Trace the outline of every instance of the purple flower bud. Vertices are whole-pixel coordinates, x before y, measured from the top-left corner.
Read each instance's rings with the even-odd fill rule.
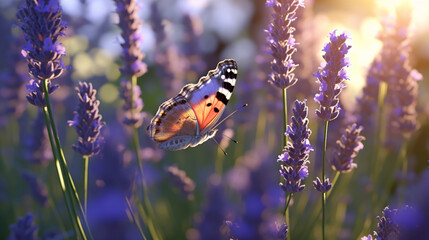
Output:
[[[325,45],[323,49],[325,53],[323,57],[327,64],[322,63],[320,69],[314,76],[318,78],[318,81],[321,85],[319,89],[320,93],[316,94],[315,101],[320,103],[320,108],[316,112],[319,118],[325,121],[331,121],[338,117],[339,113],[339,95],[344,87],[342,82],[349,79],[344,68],[349,66],[350,64],[348,60],[345,56],[351,47],[345,41],[350,38],[348,34],[344,33],[337,35],[337,31],[335,30],[329,34],[330,38],[330,42]]]
[[[397,213],[397,209],[393,209],[391,210],[388,206],[382,211],[383,215],[382,217],[377,216],[378,223],[377,226],[378,230],[374,233],[378,240],[379,239],[398,239],[399,234],[399,230],[398,225],[395,220],[395,218]]]
[[[333,156],[331,160],[331,165],[333,169],[342,173],[350,172],[352,169],[357,167],[357,163],[353,163],[353,160],[357,155],[360,150],[363,149],[363,145],[361,141],[365,140],[365,137],[361,136],[360,134],[363,129],[362,125],[358,127],[357,124],[352,124],[354,125],[348,127],[345,132],[342,136],[340,140],[337,140],[336,144],[336,148],[334,149]]]
[[[289,140],[283,154],[279,156],[277,161],[282,163],[285,165],[281,165],[280,172],[286,183],[280,183],[281,188],[288,193],[295,193],[303,190],[306,185],[301,185],[301,181],[308,176],[308,168],[306,165],[308,162],[309,153],[313,150],[309,142],[309,136],[311,135],[311,131],[308,127],[308,120],[307,116],[308,112],[308,108],[306,105],[306,100],[300,102],[296,100],[293,110],[292,123],[287,128],[286,134],[289,138]]]
[[[294,69],[299,65],[293,62],[292,55],[298,50],[294,47],[299,44],[295,42],[294,34],[295,28],[291,26],[291,23],[296,20],[296,12],[299,7],[304,7],[304,2],[300,0],[267,0],[266,7],[272,7],[274,11],[271,23],[266,31],[268,33],[267,42],[269,46],[269,52],[273,57],[271,64],[272,73],[268,75],[270,76],[269,82],[278,87],[284,89],[294,85],[298,80],[293,73]]]
[[[43,81],[38,79],[36,80],[32,79],[26,86],[27,92],[28,92],[26,97],[29,103],[38,107],[42,108],[46,107],[46,102],[43,87],[44,82]],[[51,94],[60,86],[58,85],[52,85],[50,80],[48,79],[47,78],[48,89],[48,93]]]
[[[103,141],[101,134],[101,129],[105,123],[101,121],[102,117],[99,113],[98,109],[100,102],[96,98],[96,91],[93,87],[91,83],[79,82],[79,86],[75,88],[77,89],[79,101],[77,109],[74,112],[74,116],[73,120],[68,121],[69,126],[74,127],[78,135],[77,143],[73,147],[74,150],[84,156],[90,157],[99,153],[101,149]]]
[[[320,179],[317,176],[316,180],[313,181],[313,185],[316,190],[322,193],[326,193],[327,192],[332,188],[332,184],[330,183],[329,178],[325,178],[324,182],[322,183]]]
[[[123,62],[123,66],[120,70],[124,75],[140,77],[147,72],[147,68],[146,64],[142,62],[144,55],[141,50],[140,45],[141,37],[140,28],[142,23],[138,15],[139,8],[136,0],[115,0],[117,7],[117,12],[119,16],[119,26],[122,31],[122,37],[124,41],[121,45],[123,48],[123,52],[122,56]]]
[[[31,76],[39,80],[48,80],[58,78],[62,73],[64,69],[63,63],[61,57],[65,55],[65,48],[58,42],[58,38],[64,35],[65,26],[62,21],[62,10],[59,5],[59,2],[55,0],[42,0],[38,1],[32,0],[28,0],[18,9],[17,16],[19,23],[19,27],[23,30],[25,39],[27,43],[23,49],[23,54],[27,59]]]
[[[9,226],[11,232],[8,238],[6,239],[11,240],[16,240],[20,239],[31,240],[36,240],[37,238],[36,233],[38,229],[38,226],[35,226],[33,222],[34,218],[32,214],[31,213],[27,213],[24,217],[18,217],[18,219],[16,223]]]

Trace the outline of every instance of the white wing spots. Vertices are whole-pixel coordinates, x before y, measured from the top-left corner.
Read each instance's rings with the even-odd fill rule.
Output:
[[[231,92],[224,88],[220,88],[219,91],[221,93],[225,95],[226,99],[228,99],[229,100],[231,96]]]
[[[226,70],[228,73],[232,71],[231,70],[230,68],[226,68],[228,69]]]
[[[232,71],[235,75],[236,74],[238,73],[237,69],[232,69]]]
[[[230,83],[232,86],[236,86],[235,85],[236,80],[234,79],[228,78],[223,81]]]
[[[221,79],[224,80],[226,78],[225,75],[221,75]]]

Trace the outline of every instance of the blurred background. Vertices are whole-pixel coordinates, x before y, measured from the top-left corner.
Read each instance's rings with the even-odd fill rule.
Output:
[[[279,180],[277,158],[282,149],[282,100],[281,91],[267,83],[270,58],[266,55],[265,30],[272,16],[262,0],[159,0],[155,1],[139,0],[142,41],[141,45],[149,71],[138,79],[144,103],[145,121],[139,130],[145,178],[148,184],[150,198],[156,214],[156,219],[165,239],[225,239],[228,231],[224,220],[247,222],[250,233],[253,229],[250,224],[263,224],[268,213],[273,221],[280,221],[284,197],[278,185]],[[79,187],[82,183],[83,160],[70,148],[77,139],[74,130],[66,125],[66,121],[72,119],[77,102],[74,88],[80,80],[91,82],[97,90],[101,113],[106,124],[103,131],[105,146],[101,154],[90,160],[88,218],[95,239],[139,239],[140,235],[136,226],[132,223],[124,196],[131,196],[136,187],[137,164],[131,142],[131,130],[122,125],[122,101],[119,96],[122,42],[114,0],[69,0],[61,2],[67,24],[67,35],[61,40],[66,48],[65,65],[71,67],[55,82],[61,86],[53,95],[57,125],[72,175]],[[0,5],[0,53],[1,88],[0,127],[1,134],[0,217],[0,239],[6,239],[10,232],[9,226],[28,212],[32,213],[39,228],[38,235],[41,239],[62,239],[60,232],[69,229],[56,174],[46,136],[34,130],[44,126],[36,108],[25,101],[25,85],[30,78],[25,60],[20,54],[23,43],[22,32],[18,27],[15,14],[20,3],[14,0],[1,0]],[[318,134],[319,124],[313,111],[318,107],[312,98],[318,90],[313,74],[322,61],[322,47],[328,40],[328,33],[335,29],[351,32],[350,68],[348,72],[351,80],[341,96],[344,111],[353,112],[356,107],[356,98],[361,96],[369,66],[383,44],[377,39],[382,20],[394,15],[396,0],[364,0],[360,1],[328,0],[307,0],[305,9],[298,14],[296,37],[299,43],[297,56],[300,65],[295,71],[300,82],[289,90],[288,101],[308,99],[312,145],[320,146]],[[165,152],[157,148],[148,136],[146,128],[161,103],[177,94],[185,83],[194,83],[225,58],[234,58],[238,62],[239,72],[236,88],[226,111],[227,114],[246,102],[250,105],[222,124],[216,139],[221,143],[219,148],[212,140],[198,147],[175,152]],[[367,170],[371,168],[370,153],[364,151],[356,161],[359,167],[352,173],[343,178],[331,203],[332,215],[328,217],[329,239],[355,239],[371,233],[377,227],[375,218],[387,204],[395,203],[402,186],[397,186],[387,191],[388,200],[376,206],[366,205],[362,209],[359,204],[373,191]],[[410,182],[418,181],[420,173],[428,168],[429,150],[429,83],[429,30],[428,23],[429,0],[409,0],[414,7],[410,29],[411,65],[424,76],[419,83],[418,110],[421,127],[409,140]],[[292,239],[315,239],[320,236],[320,223],[306,220],[316,209],[320,197],[312,188],[310,180],[319,175],[320,161],[317,146],[310,157],[310,177],[305,190],[294,198],[291,208]],[[191,193],[177,190],[165,168],[173,165],[183,170],[196,186]],[[333,144],[337,138],[333,132],[329,141]],[[238,140],[237,144],[230,141],[228,136]],[[214,238],[204,238],[209,232]],[[224,148],[228,155],[224,155],[220,149]],[[368,211],[372,214],[359,214]],[[12,83],[6,79],[15,79]]]

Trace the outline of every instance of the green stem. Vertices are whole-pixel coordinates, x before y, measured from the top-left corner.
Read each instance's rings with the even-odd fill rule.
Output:
[[[284,128],[283,135],[284,133],[283,142],[283,146],[285,147],[287,146],[288,136],[285,134],[287,129],[288,121],[287,103],[287,97],[286,88],[284,88],[283,91],[283,102],[284,120]]]
[[[284,212],[285,216],[285,224],[290,226],[290,221],[289,222],[290,210],[289,205],[292,197],[293,195],[293,193],[289,193],[287,196],[287,201],[286,203]],[[290,231],[290,227],[289,228],[287,234],[288,235],[290,235],[285,238],[287,239],[292,239],[290,238],[291,234]]]
[[[383,165],[383,162],[381,158],[380,160],[380,150],[383,130],[382,128],[383,124],[384,108],[384,101],[387,91],[388,86],[386,82],[382,81],[380,83],[378,97],[378,106],[377,125],[377,129],[375,141],[374,146],[374,148],[373,148],[375,152],[373,156],[376,158],[372,161],[375,163],[375,168],[371,167],[372,179],[374,182],[374,186],[376,187],[378,182],[377,178],[381,169]]]
[[[153,208],[152,208],[149,197],[148,196],[147,186],[144,177],[143,166],[140,153],[140,142],[138,132],[138,128],[134,127],[133,126],[133,130],[134,148],[135,146],[137,160],[141,177],[143,193],[143,200],[146,210],[147,208],[148,213],[142,216],[146,216],[145,220],[148,226],[148,228],[151,234],[153,239],[162,239],[161,235],[159,234],[154,225],[152,217],[154,216]],[[137,84],[137,78],[136,76],[132,76],[131,81],[132,84],[131,89],[131,111],[134,111],[133,90],[134,88]]]
[[[47,107],[43,107],[45,108],[42,108],[49,138],[52,152],[54,160],[55,160],[55,165],[56,165],[60,183],[61,187],[60,187],[66,206],[68,214],[68,215],[73,226],[73,230],[76,237],[77,235],[77,231],[78,231],[75,224],[74,223],[74,217],[73,213],[71,211],[69,200],[67,197],[65,190],[63,177],[59,166],[59,160],[56,153],[56,149],[54,145],[54,141],[52,135],[52,131],[47,111]]]
[[[87,199],[88,179],[88,175],[89,157],[87,156],[82,157],[84,158],[84,212],[86,216],[87,214]]]
[[[322,184],[323,184],[325,180],[325,158],[327,146],[327,145],[328,125],[329,121],[325,121],[324,128],[324,141],[323,146],[322,165],[322,180],[321,178]],[[325,210],[326,194],[324,191],[322,194],[322,240],[326,239],[325,238]]]
[[[326,198],[327,200],[333,191],[335,185],[340,175],[340,172],[338,171],[336,171],[336,173],[331,183],[332,185],[331,190],[326,194]]]
[[[48,80],[44,80],[43,88],[49,117],[52,134],[54,138],[56,147],[60,161],[59,162],[61,166],[60,170],[63,181],[63,186],[70,200],[71,209],[72,209],[73,218],[79,230],[80,234],[83,239],[87,239],[87,238],[81,224],[80,219],[77,213],[74,205],[72,200],[75,200],[77,204],[79,204],[82,215],[89,234],[89,239],[93,240],[91,232],[78,197],[73,181],[69,172],[67,168],[67,165],[63,151],[60,143],[59,136],[57,133],[56,127],[53,115],[49,97],[48,84]],[[74,194],[71,192],[73,188]]]
[[[283,107],[283,116],[284,120],[283,129],[283,149],[287,146],[288,136],[286,134],[288,122],[287,100],[287,89],[285,88],[282,89]],[[289,213],[288,208],[292,194],[288,194],[288,196],[285,196],[289,199],[288,200],[286,204],[284,213],[285,217],[286,224],[289,224],[290,226],[289,219]],[[291,234],[290,231],[290,227],[289,230],[287,233],[287,239],[290,239]]]

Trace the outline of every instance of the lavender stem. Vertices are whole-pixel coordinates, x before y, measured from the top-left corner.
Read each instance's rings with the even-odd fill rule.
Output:
[[[52,132],[55,142],[59,157],[62,159],[57,166],[58,171],[61,183],[62,183],[62,189],[67,193],[70,203],[72,211],[73,216],[73,220],[75,221],[78,228],[80,234],[83,239],[87,239],[79,218],[77,214],[76,209],[73,203],[72,195],[69,189],[70,183],[68,178],[66,177],[64,182],[64,174],[69,174],[66,163],[65,159],[56,129],[51,107],[49,96],[48,85],[48,81],[44,80],[43,83],[43,88],[45,96],[46,104]],[[84,223],[87,223],[86,218]],[[90,239],[92,239],[92,235],[91,237]],[[88,230],[89,232],[89,227]]]
[[[162,239],[161,237],[154,226],[152,216],[153,218],[154,214],[151,203],[148,197],[148,192],[146,183],[144,177],[142,159],[141,161],[140,146],[140,142],[138,133],[138,129],[134,124],[133,126],[133,132],[134,144],[136,152],[137,162],[138,160],[139,169],[141,176],[142,185],[143,193],[143,198],[144,204],[148,212],[149,213],[145,214],[146,217],[146,221],[148,225],[149,230],[151,234],[154,239]],[[134,93],[133,89],[137,86],[137,77],[138,76],[134,75],[131,78],[131,84],[132,84],[130,93],[131,95],[131,99],[134,99]],[[135,114],[132,112],[136,110],[134,106],[135,105],[135,101],[131,101],[131,106],[132,116]]]
[[[46,125],[49,139],[53,156],[55,160],[55,164],[58,168],[59,166],[59,160],[57,156],[52,135],[52,131],[51,126],[49,122],[48,113],[47,107],[42,108]],[[70,207],[69,202],[67,199],[65,189],[61,187],[61,191],[66,204],[67,211],[71,222],[71,223],[75,222],[73,220],[72,213]],[[75,224],[72,224],[74,233],[77,237],[77,230]],[[59,168],[57,170],[59,175],[60,185],[62,181],[61,179],[60,170]],[[56,210],[53,204],[52,208]]]
[[[324,181],[325,177],[325,158],[327,146],[327,141],[328,127],[329,121],[327,120],[325,120],[324,129],[324,141],[323,145],[322,164],[322,181]],[[326,197],[326,193],[324,192],[322,192],[322,240],[326,239],[325,238],[325,209]]]
[[[86,216],[87,214],[87,201],[88,177],[88,170],[89,160],[89,156],[83,156],[84,162],[84,212]]]
[[[46,101],[46,105],[48,112],[52,134],[54,138],[59,157],[62,160],[57,163],[57,169],[60,164],[59,174],[61,173],[60,179],[63,185],[64,190],[68,195],[73,215],[80,233],[83,239],[87,239],[80,220],[75,207],[73,203],[73,198],[80,207],[81,213],[83,216],[84,222],[87,228],[89,235],[89,239],[93,239],[86,217],[84,214],[83,209],[81,204],[72,178],[68,170],[67,165],[57,132],[55,123],[50,102],[48,87],[48,81],[44,80],[43,83],[43,88],[45,96]],[[72,194],[70,189],[73,189],[74,194]],[[64,179],[64,174],[66,176]]]

